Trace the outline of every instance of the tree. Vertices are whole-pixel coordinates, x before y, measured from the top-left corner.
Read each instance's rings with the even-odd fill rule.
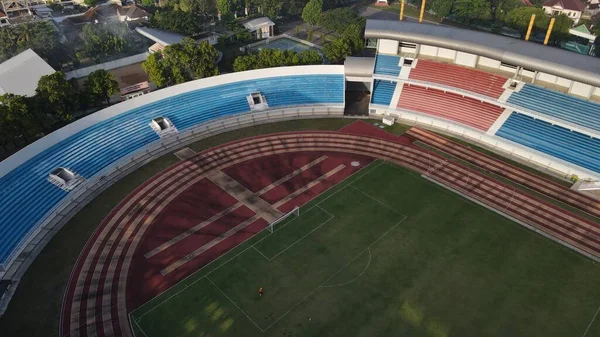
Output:
[[[263,14],[273,19],[274,20],[278,17],[280,13],[282,8],[282,4],[281,0],[261,0],[261,7],[263,11]]]
[[[118,82],[117,82],[112,74],[103,69],[98,70],[93,72],[88,76],[84,85],[85,91],[88,96],[94,104],[104,100],[108,105],[110,102],[110,97],[115,94],[119,92]]]
[[[240,56],[235,59],[233,67],[235,72],[242,71],[274,67],[304,65],[321,64],[323,60],[320,54],[313,50],[309,50],[298,53],[289,50],[271,49],[263,49],[257,54],[252,54],[244,56]]]
[[[324,44],[323,50],[326,58],[333,63],[338,63],[345,59],[348,56],[352,54],[352,48],[348,40],[343,38],[338,38]]]
[[[218,11],[223,15],[227,14],[232,12],[232,4],[230,0],[216,0],[216,6]]]
[[[198,13],[186,12],[181,10],[169,9],[161,9],[153,14],[150,20],[150,25],[153,27],[179,33],[185,35],[190,36],[198,33],[204,31],[209,21],[206,16]]]
[[[114,55],[125,51],[130,48],[132,43],[131,39],[126,38],[129,34],[128,28],[124,24],[118,23],[120,24],[109,25],[94,25],[90,24],[84,26],[81,35],[82,44],[80,49],[77,53],[77,57],[81,60],[90,57],[98,60],[103,57]]]
[[[519,0],[495,0],[491,2],[492,8],[492,13],[494,13],[494,18],[496,22],[503,21],[507,13],[515,9],[523,6],[523,3]]]
[[[307,3],[309,1],[305,0],[282,0],[282,5],[281,9],[283,15],[290,17],[300,16],[302,13],[303,9]]]
[[[536,15],[534,27],[538,29],[545,29],[548,25],[549,19],[542,8],[526,7],[519,7],[509,12],[505,17],[505,22],[510,26],[520,31],[522,36],[524,36],[526,32],[529,25],[530,19],[532,14]]]
[[[302,12],[302,19],[310,25],[313,26],[317,25],[320,21],[323,8],[323,0],[310,0],[304,8]]]
[[[3,122],[3,128],[8,127],[10,130],[9,134],[12,134],[12,137],[22,137],[26,140],[33,138],[41,133],[43,129],[43,118],[37,116],[33,114],[29,106],[28,97],[10,94],[6,94],[1,96],[0,97],[0,113],[2,116],[0,118]]]
[[[447,17],[451,12],[453,5],[453,0],[433,0],[431,3],[431,10],[433,11],[439,16],[443,18]]]
[[[564,14],[561,14],[555,17],[555,22],[553,26],[551,36],[551,40],[556,44],[563,41],[570,39],[569,29],[574,25],[574,21]]]
[[[73,82],[66,79],[65,73],[59,71],[49,75],[45,75],[40,78],[36,92],[37,96],[44,102],[52,115],[58,120],[62,122],[68,122],[73,119],[72,114],[78,107],[78,102],[76,98],[79,96]]]
[[[490,2],[487,0],[456,0],[453,7],[456,18],[460,21],[465,22],[469,22],[474,19],[479,19],[486,20],[490,18]]]
[[[182,83],[191,80],[218,75],[219,71],[215,61],[218,55],[217,50],[205,41],[197,43],[191,38],[186,38],[180,43],[167,46],[162,53],[155,53],[150,55],[142,64],[143,69],[148,73],[150,80],[160,87]]]
[[[163,57],[162,53],[159,52],[150,54],[142,64],[143,70],[148,74],[150,81],[154,82],[158,87],[164,87],[169,85],[170,77],[170,69],[167,69],[167,67],[163,61]]]
[[[357,10],[348,6],[343,8],[339,8],[325,12],[322,16],[320,23],[324,28],[337,32],[340,35],[348,26],[356,24],[364,26],[365,20],[364,18],[359,16]]]

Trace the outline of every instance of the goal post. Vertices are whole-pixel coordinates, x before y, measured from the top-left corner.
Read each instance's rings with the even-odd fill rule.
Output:
[[[267,230],[271,233],[275,232],[274,231],[274,227],[278,224],[284,221],[293,216],[298,217],[300,213],[300,207],[296,206],[294,209],[287,213],[283,215],[279,218],[268,225]]]

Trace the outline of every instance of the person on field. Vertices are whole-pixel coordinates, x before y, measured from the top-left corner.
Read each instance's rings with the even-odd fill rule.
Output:
[[[258,291],[260,297],[261,296],[263,295],[263,289],[261,286]]]

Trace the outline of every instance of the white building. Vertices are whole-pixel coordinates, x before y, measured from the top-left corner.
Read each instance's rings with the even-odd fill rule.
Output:
[[[268,38],[274,36],[274,29],[275,23],[267,17],[262,17],[245,22],[243,25],[249,32],[255,33],[257,38]]]
[[[577,24],[581,18],[582,15],[585,9],[585,4],[578,0],[549,0],[543,3],[543,7],[546,14],[553,16],[561,14],[565,14]]]
[[[31,49],[27,50],[0,64],[0,95],[9,93],[17,95],[30,96],[30,97],[35,95],[38,82],[42,76],[51,74],[56,71]]]

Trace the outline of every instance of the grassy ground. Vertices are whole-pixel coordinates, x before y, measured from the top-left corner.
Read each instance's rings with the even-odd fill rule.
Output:
[[[109,188],[97,197],[94,202],[89,204],[64,226],[44,249],[25,274],[5,314],[0,317],[0,336],[37,336],[44,337],[58,335],[59,320],[64,290],[72,268],[85,243],[97,226],[114,206],[135,188],[157,173],[175,163],[177,159],[172,155],[167,155],[154,161],[123,178],[119,183]],[[229,141],[262,134],[295,130],[336,130],[352,122],[348,119],[315,119],[313,120],[301,120],[256,126],[222,134],[195,143],[189,146],[198,151]]]
[[[137,336],[393,336],[600,336],[600,321],[593,319],[600,304],[600,268],[591,261],[492,212],[433,184],[413,173],[388,163],[376,162],[302,208],[300,216],[278,226],[273,234],[263,232],[138,309],[132,315]],[[256,292],[262,286],[266,293],[261,298]]]

